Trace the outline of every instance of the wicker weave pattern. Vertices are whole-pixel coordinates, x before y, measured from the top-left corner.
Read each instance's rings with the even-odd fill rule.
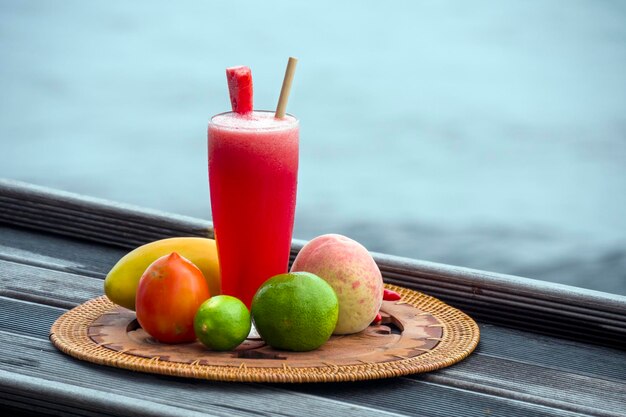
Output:
[[[147,358],[128,354],[123,351],[116,351],[97,344],[88,336],[88,327],[94,320],[117,307],[104,296],[89,301],[62,315],[51,327],[50,341],[61,351],[76,358],[98,364],[151,373],[223,381],[270,382],[290,383],[303,382],[331,382],[364,380],[386,378],[431,371],[452,365],[465,358],[475,349],[479,340],[479,329],[475,322],[464,313],[443,303],[437,299],[415,291],[396,286],[386,285],[389,289],[396,291],[402,295],[402,301],[431,314],[441,323],[443,334],[442,340],[431,350],[421,355],[408,358],[397,357],[397,360],[353,365],[330,365],[321,367],[297,367],[289,365],[289,361],[285,361],[275,367],[254,367],[254,361],[242,359],[239,366],[221,366],[192,363],[169,362],[161,360],[157,357]]]

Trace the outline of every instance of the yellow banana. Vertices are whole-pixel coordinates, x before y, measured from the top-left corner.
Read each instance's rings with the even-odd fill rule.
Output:
[[[108,298],[115,303],[124,307],[135,310],[135,297],[139,281],[144,272],[150,264],[160,257],[175,252],[189,260],[201,270],[207,282],[211,296],[221,294],[221,285],[216,245],[213,239],[189,237],[163,239],[148,243],[133,250],[120,259],[109,272],[104,281],[104,291]]]

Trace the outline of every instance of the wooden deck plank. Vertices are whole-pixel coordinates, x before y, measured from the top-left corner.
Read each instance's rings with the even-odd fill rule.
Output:
[[[491,324],[481,323],[481,342],[476,352],[481,355],[513,360],[524,363],[540,365],[544,367],[560,371],[577,373],[594,377],[626,382],[626,351],[591,344],[587,344],[582,341],[572,341],[539,334],[530,333]]]
[[[100,244],[78,239],[44,234],[37,232],[7,226],[0,224],[0,259],[10,260],[42,267],[53,270],[59,270],[94,277],[104,278],[113,265],[129,251],[126,249]]]
[[[307,392],[324,397],[357,404],[375,404],[379,407],[389,410],[396,410],[401,413],[417,416],[458,416],[469,417],[500,416],[514,417],[549,416],[577,416],[590,415],[535,404],[499,396],[486,394],[441,384],[415,380],[408,384],[404,378],[382,381],[378,384],[355,383],[347,384],[322,384],[303,386],[296,386],[289,389]],[[610,414],[590,414],[596,416],[606,416],[615,417]]]
[[[71,308],[89,299],[103,294],[103,280],[82,276],[77,274],[45,269],[41,267],[0,260],[0,295],[65,308]]]
[[[476,354],[471,356],[464,361],[463,366],[450,367],[430,374],[415,376],[416,379],[455,386],[462,388],[468,387],[486,393],[566,410],[588,413],[603,413],[617,415],[624,411],[626,395],[626,383],[618,381],[608,380],[516,361]]]
[[[212,416],[224,416],[224,413],[212,413],[208,410],[204,413],[134,397],[131,402],[126,396],[113,393],[103,393],[96,389],[77,387],[63,383],[56,383],[52,384],[46,379],[21,375],[10,371],[0,370],[0,405],[4,415],[15,416],[90,416],[96,417],[105,416],[155,416],[189,417]]]
[[[54,231],[58,234],[88,239],[92,241],[129,248],[164,237],[189,236],[212,236],[211,223],[188,217],[159,212],[84,196],[79,198],[76,194],[56,190],[52,192],[47,188],[10,180],[0,179],[0,222],[22,226],[46,232]]]
[[[62,308],[39,304],[0,296],[0,331],[6,332],[19,335],[32,337],[43,340],[47,340],[52,325],[57,318],[67,310]]]

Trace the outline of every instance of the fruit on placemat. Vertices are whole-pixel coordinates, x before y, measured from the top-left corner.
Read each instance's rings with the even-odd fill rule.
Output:
[[[268,345],[278,349],[297,351],[309,351],[318,348],[328,340],[332,333],[337,321],[338,313],[338,300],[331,286],[318,276],[307,272],[300,272],[276,275],[265,282],[258,290],[253,298],[251,306],[252,319],[259,334]]]
[[[248,113],[253,111],[253,87],[251,69],[245,65],[226,68],[226,73],[232,109],[233,112],[243,114]]]
[[[244,341],[250,332],[251,326],[251,319],[249,311],[243,302],[234,297],[226,295],[219,295],[210,298],[200,305],[194,319],[194,327],[195,333],[200,342],[212,350],[221,351],[232,350]]]
[[[145,331],[160,342],[169,343],[193,342],[196,337],[194,331],[194,317],[200,305],[210,297],[208,286],[200,270],[188,260],[174,252],[158,259],[149,266],[141,277],[136,294],[136,314],[138,322]]]
[[[169,238],[156,241],[143,245],[133,250],[120,259],[109,272],[104,282],[104,291],[108,298],[115,303],[134,311],[136,293],[140,278],[150,264],[160,257],[175,252],[189,260],[201,270],[207,282],[211,295],[220,294],[220,275],[216,244],[213,239],[190,237],[181,237],[177,238]]]
[[[333,334],[350,334],[364,330],[373,321],[381,306],[383,293],[383,282],[381,272],[367,249],[357,242],[344,236],[335,234],[328,234],[317,237],[306,244],[298,254],[292,266],[291,272],[306,271],[317,275],[325,280],[332,286],[336,293],[339,301],[339,317]]]

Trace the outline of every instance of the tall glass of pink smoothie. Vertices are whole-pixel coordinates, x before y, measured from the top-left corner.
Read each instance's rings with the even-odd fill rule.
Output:
[[[232,112],[218,114],[211,119],[208,129],[209,177],[212,213],[222,279],[222,293],[240,298],[249,308],[255,293],[261,284],[274,275],[287,272],[294,220],[299,154],[299,122],[295,117],[288,115],[281,119],[275,118],[274,112],[264,111],[255,111],[244,115]]]

